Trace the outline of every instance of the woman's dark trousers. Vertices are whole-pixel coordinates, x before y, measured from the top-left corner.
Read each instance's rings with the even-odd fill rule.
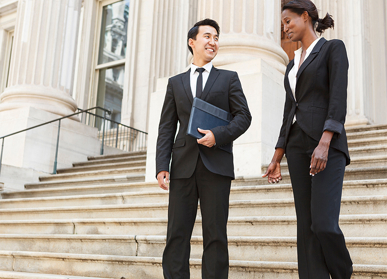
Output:
[[[313,176],[310,175],[311,156],[319,143],[307,135],[295,121],[291,129],[286,150],[286,154],[293,190],[297,219],[297,243],[299,278],[304,279],[330,279],[350,279],[352,272],[352,262],[346,246],[344,236],[339,226],[339,217],[343,182],[346,160],[345,154],[333,148],[329,148],[328,162],[325,170]]]

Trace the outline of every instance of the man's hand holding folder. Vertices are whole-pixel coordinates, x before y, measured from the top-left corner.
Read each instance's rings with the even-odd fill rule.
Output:
[[[198,143],[210,148],[216,144],[216,140],[215,136],[211,130],[216,127],[228,125],[232,119],[232,115],[228,112],[198,98],[194,98],[193,105],[191,111],[188,128],[187,130],[187,134],[197,139]],[[228,147],[220,147],[220,148],[230,153],[232,152],[232,147],[231,143]]]
[[[198,128],[198,130],[201,134],[205,134],[204,135],[201,139],[197,139],[198,144],[201,144],[210,148],[214,146],[216,144],[215,139],[215,137],[211,130],[205,130]]]

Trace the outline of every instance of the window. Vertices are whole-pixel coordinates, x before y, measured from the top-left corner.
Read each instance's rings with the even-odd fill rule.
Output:
[[[100,32],[97,61],[95,70],[96,70],[97,85],[96,92],[96,105],[102,107],[109,109],[113,113],[109,116],[113,121],[121,122],[121,114],[123,94],[125,69],[125,63],[127,43],[128,16],[129,14],[129,0],[116,1],[102,1],[101,4]],[[96,123],[97,128],[101,128],[101,123]]]

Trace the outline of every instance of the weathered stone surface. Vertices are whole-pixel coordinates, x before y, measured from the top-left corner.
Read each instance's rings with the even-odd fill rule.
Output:
[[[128,155],[97,156],[84,163],[78,162],[73,169],[65,169],[63,174],[42,179],[52,180],[27,185],[28,190],[3,193],[3,198],[0,202],[0,254],[0,269],[5,270],[4,276],[0,271],[0,278],[63,279],[73,276],[93,276],[111,278],[132,278],[151,279],[162,278],[161,257],[165,242],[168,192],[161,190],[156,183],[133,182],[129,173],[121,178],[114,173],[114,165],[119,170],[142,167],[144,160],[137,160],[142,153]],[[296,228],[292,191],[284,163],[284,180],[279,184],[268,184],[265,179],[257,177],[241,177],[233,181],[230,198],[230,214],[228,226],[230,263],[230,278],[255,279],[259,278],[274,279],[297,279]],[[385,162],[387,156],[383,154],[364,153],[361,149],[374,148],[364,145],[368,138],[385,137],[384,129],[367,130],[353,132],[359,135],[359,139],[354,138],[360,145],[351,165],[347,168],[343,189],[340,225],[346,237],[347,245],[355,264],[353,279],[378,279],[387,277],[387,234],[387,179]],[[191,243],[191,279],[201,279],[202,235],[200,210],[198,216]],[[144,180],[143,172],[139,171],[138,179]],[[93,172],[107,175],[93,177]]]

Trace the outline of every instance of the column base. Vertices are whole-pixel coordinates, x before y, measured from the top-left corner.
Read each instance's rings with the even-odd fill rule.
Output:
[[[26,85],[8,87],[0,97],[0,112],[17,109],[25,107],[33,107],[37,109],[42,110],[61,116],[69,115],[75,112],[77,108],[77,105],[73,98],[65,92],[57,89],[42,86]],[[72,119],[76,121],[76,118]]]
[[[274,148],[277,141],[283,117],[283,110],[285,99],[285,91],[283,87],[283,75],[275,68],[264,59],[256,59],[254,60],[231,64],[220,68],[237,71],[247,100],[252,117],[252,122],[250,128],[240,137],[234,143],[234,158],[235,174],[237,178],[243,178],[256,177],[262,175],[262,167],[270,163],[275,150]]]
[[[361,126],[371,124],[369,120],[363,115],[347,115],[345,125],[345,127],[357,126]]]
[[[145,182],[156,182],[156,166],[155,162],[156,154],[156,148],[158,133],[158,129],[162,107],[164,102],[165,94],[168,82],[168,77],[166,78],[161,78],[157,80],[156,91],[151,93],[150,100],[149,112],[148,135],[146,163],[146,171]]]
[[[269,39],[262,36],[245,34],[238,34],[238,38],[236,39],[234,34],[221,34],[221,47],[218,54],[213,62],[216,67],[225,66],[243,61],[249,61],[258,59],[262,59],[278,71],[283,74],[285,73],[287,63],[288,65],[289,60],[287,55],[280,45]]]

